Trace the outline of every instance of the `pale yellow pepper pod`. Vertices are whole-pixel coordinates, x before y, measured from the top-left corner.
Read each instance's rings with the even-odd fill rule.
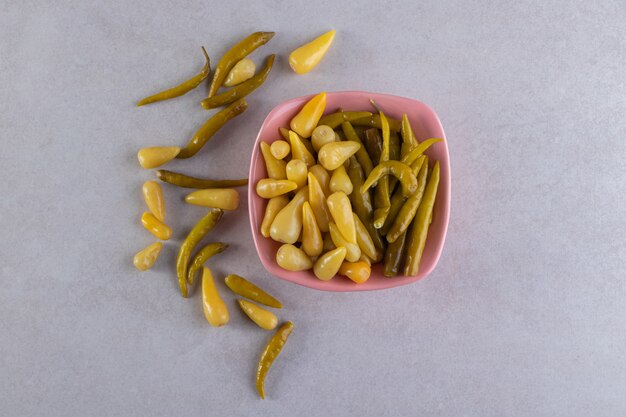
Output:
[[[353,192],[353,185],[346,171],[345,167],[342,165],[334,170],[330,180],[329,186],[330,192],[336,192],[340,191],[345,193],[347,196]]]
[[[330,218],[330,213],[327,204],[326,197],[316,177],[309,171],[308,178],[308,200],[316,219],[321,232],[326,232],[329,230],[328,225]]]
[[[306,164],[302,160],[298,159],[293,159],[287,163],[286,170],[287,179],[296,183],[298,188],[306,185],[307,181],[307,177],[308,169]]]
[[[338,273],[347,277],[353,281],[358,284],[362,284],[368,280],[371,274],[371,267],[365,262],[359,261],[361,262],[343,262],[339,269]]]
[[[259,196],[267,199],[279,196],[285,194],[298,188],[298,184],[293,181],[287,180],[281,180],[269,179],[267,178],[259,180],[256,186],[256,191]]]
[[[253,77],[256,71],[256,67],[253,61],[248,58],[244,58],[235,64],[235,66],[231,69],[226,78],[223,85],[227,87],[231,87],[239,84]]]
[[[330,181],[330,175],[328,171],[320,165],[317,164],[309,168],[309,172],[315,176],[319,183],[323,191],[326,196],[330,195],[329,185]]]
[[[156,237],[161,240],[169,240],[172,234],[171,228],[164,223],[158,220],[153,214],[148,212],[143,212],[141,219],[142,225],[151,233]]]
[[[361,250],[369,259],[378,261],[379,255],[377,251],[373,241],[365,226],[357,215],[353,212],[353,219],[354,217],[356,235],[357,239],[357,243]]]
[[[293,198],[275,217],[270,227],[270,235],[272,239],[279,242],[293,244],[298,240],[302,229],[302,207],[308,196],[308,187],[306,186],[299,190]]]
[[[159,220],[163,222],[165,219],[165,208],[161,185],[159,183],[151,180],[144,183],[142,187],[142,192],[147,206],[154,216]]]
[[[141,271],[145,271],[151,268],[154,264],[158,258],[160,253],[163,246],[161,242],[156,242],[139,251],[134,257],[133,263],[136,268]]]
[[[312,41],[306,44],[301,46],[292,52],[289,57],[289,63],[294,72],[298,74],[305,74],[317,66],[330,47],[334,39],[337,30],[331,30],[318,37]]]
[[[344,260],[346,255],[346,247],[339,247],[320,256],[313,266],[313,270],[316,277],[321,280],[326,281],[330,280],[336,275]]]
[[[256,324],[260,327],[266,330],[272,330],[277,326],[278,320],[275,314],[249,301],[241,299],[238,299],[237,301],[240,307],[245,314]]]
[[[205,317],[211,326],[218,327],[225,325],[229,322],[229,313],[226,305],[220,296],[216,286],[211,272],[209,268],[203,266],[202,281],[202,300]]]
[[[334,130],[330,127],[325,125],[319,125],[313,130],[311,138],[312,145],[316,152],[319,152],[320,148],[325,144],[337,141],[337,137]]]
[[[291,244],[283,244],[278,250],[276,254],[276,261],[279,266],[284,269],[293,272],[306,270],[310,269],[313,265],[312,261],[309,258],[304,251]]]
[[[196,191],[189,194],[185,197],[185,202],[189,203],[189,204],[226,210],[234,210],[238,208],[239,202],[239,193],[234,189],[225,189],[205,189]]]
[[[139,163],[144,169],[150,169],[158,167],[168,162],[176,157],[180,151],[180,147],[147,147],[139,150],[137,155]]]
[[[337,192],[330,195],[327,199],[328,208],[332,218],[338,227],[340,232],[347,241],[356,243],[356,231],[351,204],[346,194],[342,192]]]
[[[270,147],[267,143],[262,141],[260,143],[260,147],[265,163],[267,173],[269,178],[280,180],[281,179],[286,179],[286,162],[281,160],[277,159],[272,155]]]
[[[318,158],[319,163],[328,171],[333,171],[344,164],[346,161],[360,149],[361,145],[358,143],[350,141],[344,141],[340,142],[333,142],[325,144],[319,151]]]
[[[323,246],[323,241],[321,233],[309,202],[305,202],[302,207],[303,211],[303,221],[302,244],[302,248],[309,257],[319,256],[322,252]]]
[[[361,250],[357,243],[348,241],[340,232],[336,224],[331,221],[329,225],[331,239],[336,247],[345,247],[347,252],[345,257],[347,261],[352,262],[358,261],[361,255]]]
[[[314,157],[309,151],[304,144],[298,135],[294,132],[290,130],[289,135],[292,157],[292,159],[298,159],[303,161],[309,167],[315,165],[316,162]]]
[[[290,145],[286,141],[280,140],[275,140],[270,146],[270,150],[272,155],[278,160],[282,160],[288,156],[290,152]]]
[[[324,112],[326,105],[326,93],[322,92],[313,97],[307,102],[296,116],[290,121],[290,128],[299,135],[304,138],[308,138],[311,137],[313,131],[317,125]]]
[[[272,223],[274,219],[278,213],[283,208],[289,203],[289,199],[285,195],[281,195],[270,199],[267,204],[261,226],[261,234],[266,238],[270,238],[270,228]]]

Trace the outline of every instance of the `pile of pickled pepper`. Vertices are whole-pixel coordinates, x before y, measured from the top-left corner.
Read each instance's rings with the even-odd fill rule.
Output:
[[[430,138],[418,143],[406,114],[399,120],[388,118],[382,110],[375,114],[365,111],[340,111],[324,115],[326,108],[326,93],[320,93],[311,98],[292,119],[288,128],[281,128],[280,133],[285,139],[270,143],[260,142],[260,148],[268,176],[256,183],[256,193],[268,201],[261,224],[261,234],[282,244],[276,254],[276,264],[288,271],[311,270],[319,280],[329,280],[340,274],[359,284],[369,280],[372,265],[382,261],[384,276],[417,275],[426,241],[439,181],[439,162],[431,164],[424,152],[442,139]]]

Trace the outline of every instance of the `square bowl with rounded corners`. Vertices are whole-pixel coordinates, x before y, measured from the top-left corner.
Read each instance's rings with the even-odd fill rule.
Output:
[[[337,276],[329,281],[323,281],[316,278],[312,270],[293,272],[282,269],[276,262],[275,255],[281,244],[261,235],[260,227],[264,214],[267,201],[256,194],[256,183],[267,175],[259,144],[262,140],[269,143],[282,138],[279,132],[280,127],[289,127],[290,121],[313,95],[303,96],[285,101],[278,105],[268,114],[261,127],[253,148],[250,165],[248,191],[250,224],[254,241],[259,258],[268,272],[279,278],[308,287],[328,291],[353,291],[376,290],[409,284],[426,277],[435,267],[441,255],[448,226],[450,207],[451,181],[448,148],[443,128],[435,112],[421,101],[392,95],[358,91],[328,92],[325,114],[334,112],[341,108],[352,111],[373,111],[370,99],[374,100],[387,116],[398,119],[406,112],[418,142],[430,138],[444,138],[443,142],[435,143],[426,153],[431,161],[436,160],[440,161],[441,174],[433,216],[418,274],[414,276],[385,277],[382,272],[382,262],[372,266],[371,277],[365,283],[357,284],[345,277]]]

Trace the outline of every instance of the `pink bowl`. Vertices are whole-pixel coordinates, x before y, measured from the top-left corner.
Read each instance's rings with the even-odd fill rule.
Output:
[[[353,291],[376,290],[409,284],[425,277],[434,269],[440,257],[443,247],[449,219],[451,186],[449,158],[447,141],[436,143],[425,153],[432,159],[440,161],[441,177],[433,217],[418,275],[407,277],[400,276],[391,278],[385,277],[382,272],[382,264],[374,265],[370,279],[362,284],[357,284],[342,276],[337,276],[329,281],[321,281],[310,271],[290,272],[279,267],[275,260],[275,254],[281,244],[261,235],[260,228],[267,201],[258,196],[255,191],[256,183],[267,175],[259,144],[260,140],[270,143],[280,138],[279,127],[289,127],[290,120],[313,95],[309,95],[288,100],[276,106],[268,115],[262,125],[253,147],[250,166],[248,191],[250,223],[253,237],[259,258],[267,271],[279,278],[312,288],[329,291]],[[357,91],[327,93],[327,114],[336,111],[339,107],[352,111],[364,110],[371,111],[371,98],[391,117],[400,119],[405,112],[411,123],[417,139],[421,141],[428,138],[445,138],[443,128],[435,112],[420,101],[397,96]]]

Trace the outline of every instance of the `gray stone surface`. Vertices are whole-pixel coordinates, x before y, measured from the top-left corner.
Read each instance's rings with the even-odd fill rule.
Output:
[[[626,416],[626,7],[624,1],[452,1],[347,3],[331,1],[219,2],[116,1],[104,2],[0,2],[0,165],[3,178],[0,184],[0,416],[416,416]],[[251,144],[266,113],[284,99],[319,91],[359,89],[416,97],[434,107],[448,134],[453,173],[452,210],[447,242],[438,267],[429,278],[415,285],[374,293],[322,293],[274,279],[262,269],[251,241],[246,206],[227,216],[212,236],[233,244],[214,264],[217,277],[232,272],[251,277],[285,301],[280,317],[295,322],[295,333],[268,378],[268,400],[259,401],[253,387],[254,366],[268,335],[244,317],[221,285],[231,309],[231,324],[217,331],[206,324],[198,295],[183,302],[173,275],[175,248],[202,211],[182,203],[183,190],[166,188],[168,219],[175,233],[154,270],[140,275],[131,265],[132,254],[153,240],[137,221],[144,208],[139,186],[152,175],[138,167],[134,153],[142,146],[183,144],[207,115],[198,106],[202,88],[180,99],[143,108],[132,107],[137,99],[194,73],[201,63],[199,45],[205,45],[216,63],[229,44],[255,30],[276,30],[275,40],[252,56],[259,65],[264,55],[275,51],[280,57],[265,86],[250,98],[250,110],[191,160],[172,163],[168,168],[211,177],[245,177]],[[291,73],[285,57],[295,46],[332,27],[338,30],[337,40],[320,67],[304,77]]]

